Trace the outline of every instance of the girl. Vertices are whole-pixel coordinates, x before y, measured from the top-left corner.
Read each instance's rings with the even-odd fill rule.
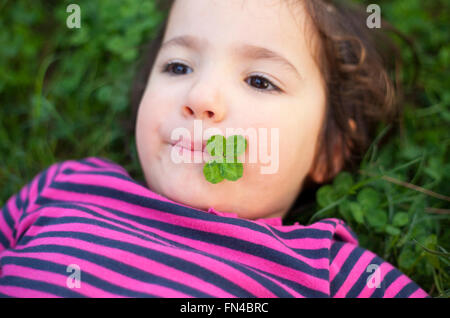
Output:
[[[140,99],[136,124],[137,147],[146,185],[135,182],[121,166],[103,158],[93,157],[56,163],[39,174],[18,193],[7,201],[0,218],[0,293],[4,296],[47,297],[428,297],[427,293],[398,270],[371,252],[359,246],[355,235],[340,219],[326,219],[307,226],[282,224],[282,220],[292,208],[301,191],[313,183],[320,184],[326,182],[352,163],[366,149],[377,121],[390,119],[395,112],[391,83],[364,20],[359,19],[355,11],[320,1],[246,0],[178,0],[169,2],[170,14],[154,44],[136,96]],[[223,132],[230,127],[243,129],[276,128],[279,133],[278,150],[279,166],[274,174],[260,174],[261,162],[249,163],[249,149],[255,146],[251,140],[242,159],[246,159],[242,179],[211,184],[203,177],[203,165],[198,163],[176,163],[171,159],[174,150],[191,155],[196,147],[204,148],[206,139],[182,138],[176,146],[173,131],[182,128],[194,134],[194,121],[201,121],[204,128],[215,128]]]

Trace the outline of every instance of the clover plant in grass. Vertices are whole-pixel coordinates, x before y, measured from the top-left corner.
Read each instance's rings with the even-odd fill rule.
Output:
[[[243,174],[243,164],[236,158],[245,152],[247,145],[247,141],[243,136],[237,135],[230,136],[226,139],[220,135],[214,135],[207,141],[206,149],[213,158],[204,165],[203,172],[206,180],[214,184],[216,184],[224,180],[235,181],[241,178]]]

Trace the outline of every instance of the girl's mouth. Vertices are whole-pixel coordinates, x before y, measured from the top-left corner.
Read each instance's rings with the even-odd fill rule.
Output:
[[[177,152],[180,157],[190,159],[192,163],[192,159],[196,162],[205,162],[209,160],[210,156],[206,149],[206,145],[207,141],[201,141],[179,140],[171,143],[172,146]],[[194,157],[192,158],[192,154]]]
[[[207,141],[200,141],[202,140],[196,141],[184,140],[180,140],[172,144],[176,147],[182,148],[187,150],[191,152],[206,152],[205,150]]]

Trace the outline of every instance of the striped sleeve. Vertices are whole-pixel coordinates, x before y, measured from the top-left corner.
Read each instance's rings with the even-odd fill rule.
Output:
[[[36,201],[42,192],[51,182],[57,172],[59,164],[55,163],[37,174],[29,183],[25,185],[15,194],[10,197],[2,208],[0,215],[0,252],[6,249],[15,247],[17,236],[17,225],[20,220],[27,211],[31,211],[36,208]]]
[[[396,268],[372,252],[357,245],[346,242],[338,241],[333,240],[330,251],[330,296],[334,298],[419,298],[430,297],[427,293],[408,277]]]

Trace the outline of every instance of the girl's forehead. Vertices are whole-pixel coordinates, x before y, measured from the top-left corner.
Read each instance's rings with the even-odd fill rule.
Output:
[[[232,39],[239,40],[250,39],[254,41],[262,40],[277,43],[286,43],[285,40],[292,40],[301,35],[301,31],[303,10],[295,10],[295,15],[292,11],[293,6],[286,4],[290,2],[283,0],[213,0],[177,0],[172,9],[168,25],[168,34],[181,31],[196,35],[207,35],[218,40],[223,40]]]
[[[271,52],[260,50],[251,50],[251,47],[263,47],[284,56],[298,56],[298,52],[304,50],[306,45],[304,28],[305,12],[300,7],[288,5],[289,1],[283,0],[230,0],[224,1],[220,0],[177,0],[171,10],[164,42],[186,35],[191,37],[182,43],[191,49],[205,50],[209,45],[235,53],[255,53],[262,54]]]

